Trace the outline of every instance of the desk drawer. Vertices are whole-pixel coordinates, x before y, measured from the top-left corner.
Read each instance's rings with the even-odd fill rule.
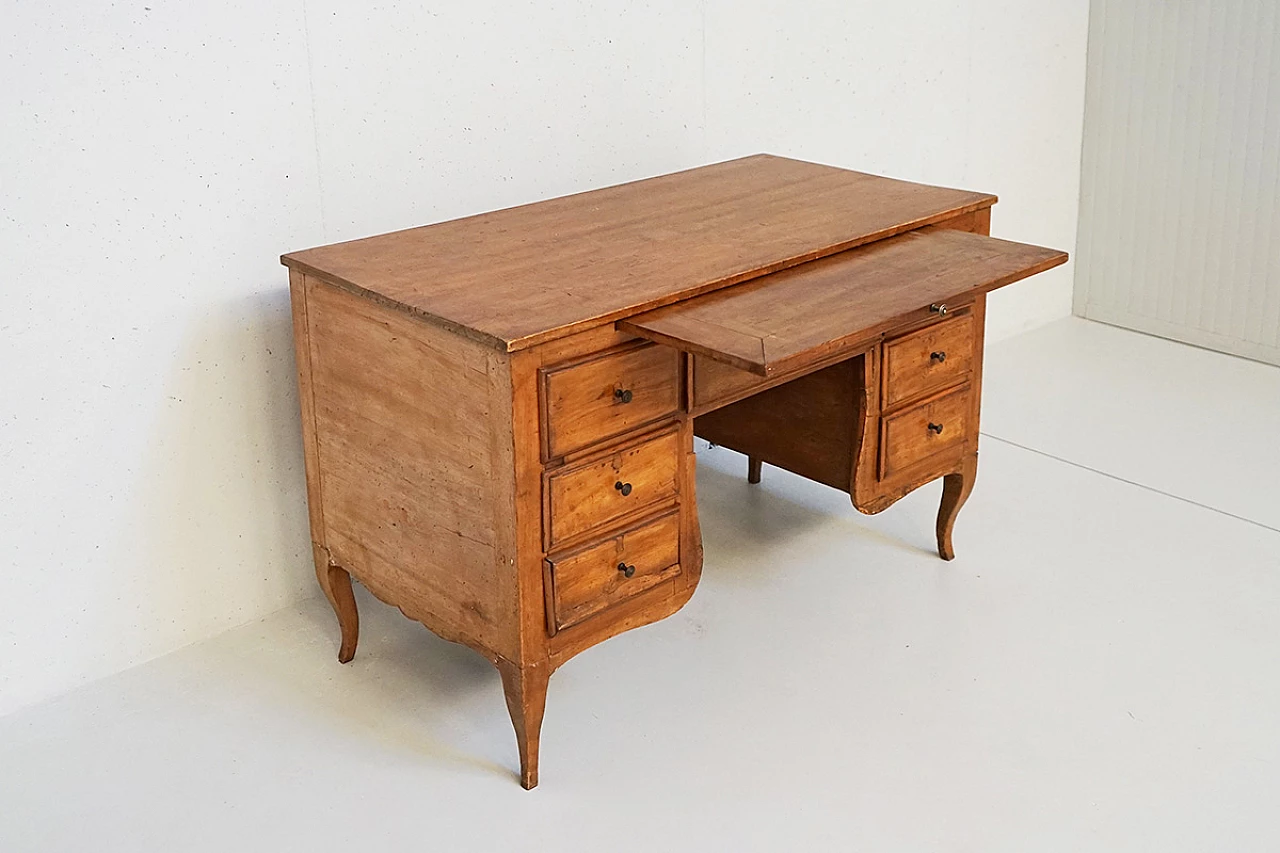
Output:
[[[680,573],[679,558],[680,527],[678,510],[662,517],[571,553],[551,557],[546,561],[548,588],[548,627],[550,632],[576,624],[610,606],[647,590]]]
[[[960,388],[921,403],[882,419],[881,452],[881,479],[928,459],[949,456],[962,451],[970,434],[971,415],[974,409],[971,386],[965,385]]]
[[[975,342],[974,319],[970,312],[960,316],[932,325],[886,343],[884,347],[884,407],[888,408],[922,394],[954,384],[967,376],[972,368]]]
[[[642,343],[571,365],[544,370],[541,379],[544,448],[546,459],[553,459],[653,422],[675,413],[680,405],[679,387],[680,353],[666,346]]]
[[[654,509],[676,497],[681,447],[679,431],[670,430],[635,445],[546,474],[546,514],[547,548],[557,546],[591,530],[608,524],[630,514]]]

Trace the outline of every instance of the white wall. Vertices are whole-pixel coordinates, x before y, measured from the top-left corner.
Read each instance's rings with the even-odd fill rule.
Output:
[[[1083,316],[1280,365],[1280,5],[1273,0],[1221,0],[1173,4],[1152,0],[1094,0],[1090,32],[1076,309]]]
[[[708,159],[716,160],[762,150],[908,179],[996,193],[1001,199],[993,211],[992,235],[1071,250],[1075,247],[1088,0],[986,0],[885,3],[845,0],[707,0],[706,54]],[[992,295],[988,319],[988,339],[998,339],[1071,314],[1071,264]]]
[[[8,550],[8,579],[0,598],[0,714],[261,616],[313,591],[282,251],[448,218],[761,151],[999,193],[995,233],[1065,248],[1074,246],[1086,16],[1085,3],[928,0],[900,8],[873,2],[659,2],[344,4],[330,0],[182,3],[152,0],[146,5],[5,3],[0,10],[0,114],[5,117],[0,165],[0,296],[0,525]],[[994,338],[1062,316],[1069,311],[1069,273],[1055,271],[992,299],[991,332]]]

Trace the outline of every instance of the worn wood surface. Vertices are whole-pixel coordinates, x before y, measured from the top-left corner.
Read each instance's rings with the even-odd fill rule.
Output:
[[[634,343],[579,363],[543,371],[545,458],[552,459],[674,415],[680,407],[680,353],[670,348],[646,343]]]
[[[621,318],[638,310],[672,302],[924,225],[991,206],[997,200],[992,195],[922,185],[768,155],[758,155],[692,170],[433,225],[287,254],[282,259],[287,265],[419,315],[495,347],[516,350]]]
[[[516,576],[498,569],[513,557],[511,389],[506,356],[355,295],[307,278],[307,314],[311,329],[311,359],[316,441],[326,546],[334,564],[349,572],[375,593],[442,635],[504,658],[518,656]]]
[[[338,658],[340,663],[349,663],[354,657],[359,639],[359,617],[351,577],[348,571],[335,564],[329,550],[318,545],[313,545],[313,558],[319,585],[334,611],[339,623],[340,639]]]
[[[320,478],[320,462],[316,442],[314,383],[312,373],[312,338],[307,309],[307,279],[302,273],[290,269],[289,278],[291,311],[301,419],[301,427],[310,529],[313,543],[321,547],[325,545]]]
[[[523,665],[500,658],[496,663],[502,680],[504,695],[515,733],[520,760],[520,780],[522,787],[528,790],[538,786],[538,773],[540,732],[544,714],[549,680],[552,670],[545,660]]]
[[[680,438],[677,428],[608,452],[602,456],[559,469],[548,474],[545,491],[547,498],[545,518],[549,548],[558,546],[593,530],[627,516],[649,511],[674,499],[679,487],[679,454]]]
[[[935,324],[942,325],[964,321],[966,317],[972,317],[971,366],[966,383],[970,407],[965,414],[965,443],[944,453],[923,456],[917,462],[895,470],[885,470],[882,457],[884,421],[937,393],[932,391],[888,409],[882,405],[884,386],[882,363],[885,346],[872,348],[861,361],[860,397],[854,444],[854,464],[852,502],[858,510],[867,513],[881,512],[912,491],[933,480],[953,474],[964,474],[971,482],[975,473],[980,427],[979,419],[986,296],[981,294],[958,314]],[[947,527],[953,526],[960,504],[956,504]],[[898,339],[890,337],[887,346]]]
[[[864,347],[851,346],[826,358],[796,370],[778,371],[766,377],[704,356],[689,354],[689,374],[688,409],[691,414],[698,416],[815,371],[852,357]],[[873,345],[876,339],[872,338],[865,343],[865,347]]]
[[[969,418],[973,405],[969,387],[964,385],[957,389],[948,391],[881,419],[881,478],[885,478],[940,455],[952,457],[973,439]]]
[[[580,549],[549,557],[547,561],[554,617],[553,624],[556,630],[575,624],[629,597],[639,594],[679,572],[680,519],[678,512],[673,511],[653,520],[632,527],[613,536]]]
[[[974,334],[972,313],[967,314],[952,321],[935,324],[885,344],[884,351],[884,405],[886,409],[927,392],[955,384],[967,378],[971,370],[974,356]]]
[[[693,430],[750,454],[748,478],[757,483],[764,460],[849,492],[858,510],[877,512],[930,479],[945,478],[936,527],[940,556],[951,559],[953,527],[976,476],[985,290],[1062,261],[1053,251],[972,238],[989,230],[992,196],[926,187],[778,158],[757,157],[563,199],[288,256],[316,578],[339,617],[341,661],[354,655],[359,626],[351,578],[444,637],[474,647],[498,667],[519,749],[522,785],[537,785],[540,732],[550,674],[572,656],[614,635],[669,616],[690,600],[704,561],[696,501]],[[642,331],[631,322],[674,315],[655,310],[679,300],[700,313],[717,304],[722,326],[708,336],[709,314],[694,344]],[[942,297],[952,302],[945,317],[928,306]],[[755,334],[760,355],[741,342]]]
[[[969,497],[975,484],[977,472],[977,453],[973,452],[965,456],[957,471],[946,474],[935,528],[939,555],[944,560],[949,561],[955,558],[953,539],[954,526],[960,510]]]
[[[507,693],[521,754],[523,785],[535,784],[541,709],[537,693],[521,692],[524,672],[549,672],[583,650],[621,632],[662,619],[679,609],[692,595],[701,573],[702,552],[696,512],[691,425],[680,410],[682,357],[675,352],[677,405],[664,426],[639,417],[620,435],[611,427],[583,425],[595,443],[560,457],[546,458],[543,437],[548,422],[547,377],[618,354],[658,348],[603,326],[511,354],[512,436],[516,488],[514,499],[515,534],[519,545],[514,564],[519,602],[519,655],[516,661],[495,660],[510,688]],[[668,511],[674,511],[678,534],[668,545],[677,548],[678,562],[662,568],[655,579],[637,565],[634,587],[613,588],[616,565],[589,560],[580,555],[593,548],[617,547],[618,536],[648,523]],[[581,478],[573,490],[584,489],[567,504],[569,516],[579,511],[580,528],[571,527],[567,538],[551,543],[552,518],[561,514],[551,509],[552,480]],[[569,558],[583,574],[569,584],[575,613],[562,629],[557,623],[554,579],[545,558],[555,561]],[[627,478],[633,492],[625,497],[614,487],[619,472],[628,472],[638,445],[646,448],[638,461],[641,476]],[[620,514],[605,513],[612,504],[595,500],[601,496],[616,502],[620,497],[646,500],[623,500]],[[610,420],[609,408],[596,409],[595,419]],[[607,570],[606,577],[585,574],[588,567]],[[653,446],[662,450],[657,456],[646,455]],[[671,351],[655,360],[665,365]],[[589,505],[601,513],[584,512]],[[655,479],[650,461],[660,473]]]
[[[742,285],[634,316],[618,323],[620,329],[765,376],[809,366],[903,323],[913,312],[927,312],[930,305],[965,300],[1066,262],[1064,252],[951,229],[925,228],[754,280]]]
[[[681,520],[680,569],[678,573],[643,592],[627,598],[603,611],[597,616],[557,632],[549,644],[552,664],[557,667],[578,653],[618,634],[662,619],[678,611],[692,596],[700,579],[703,561],[702,543],[695,498],[696,481],[692,448],[692,431],[686,428],[681,431],[685,447],[681,467],[682,482],[679,503]]]
[[[832,487],[849,492],[852,472],[852,453],[857,413],[857,359],[850,359],[808,374],[695,418],[694,429],[699,437]]]

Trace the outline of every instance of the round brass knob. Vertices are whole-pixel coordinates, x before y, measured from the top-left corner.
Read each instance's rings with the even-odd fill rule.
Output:
[[[623,573],[626,578],[630,578],[634,576],[636,568],[634,565],[629,565],[624,562],[620,562],[617,567],[619,571]]]
[[[930,311],[938,314],[941,316],[945,316],[948,312],[948,306],[944,303],[934,303],[930,305]]]
[[[615,482],[615,489],[619,491],[624,497],[630,495],[632,491],[632,484],[619,481]]]

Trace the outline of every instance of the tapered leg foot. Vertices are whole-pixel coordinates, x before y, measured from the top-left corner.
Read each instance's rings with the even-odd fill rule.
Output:
[[[762,461],[756,457],[748,457],[748,474],[747,479],[749,484],[757,484],[761,482]]]
[[[337,616],[341,633],[341,643],[337,659],[342,663],[348,663],[354,656],[358,640],[359,628],[358,612],[350,575],[345,569],[331,563],[328,551],[317,546],[315,550],[315,563],[318,581]]]
[[[540,730],[544,713],[550,667],[546,663],[522,668],[506,661],[499,661],[498,668],[502,678],[505,697],[515,732],[521,764],[520,779],[522,787],[532,790],[538,783],[538,761]]]
[[[963,472],[950,474],[944,477],[943,493],[937,518],[936,531],[939,555],[944,560],[951,561],[955,556],[952,538],[954,525],[959,512],[971,493],[976,477],[977,460],[975,456],[967,460]]]

